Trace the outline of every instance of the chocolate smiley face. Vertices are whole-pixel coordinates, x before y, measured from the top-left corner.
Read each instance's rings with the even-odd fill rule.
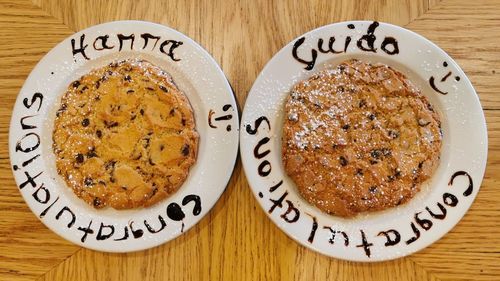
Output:
[[[441,94],[444,95],[448,94],[449,93],[442,90],[440,90],[436,85],[436,80],[434,76],[431,76],[429,79],[429,83],[432,88],[432,89]],[[452,74],[452,71],[448,71],[440,80],[440,84],[444,83]],[[460,81],[460,77],[459,76],[455,76],[454,78],[456,82]],[[445,60],[443,63],[443,67],[447,68],[448,66],[448,64]]]

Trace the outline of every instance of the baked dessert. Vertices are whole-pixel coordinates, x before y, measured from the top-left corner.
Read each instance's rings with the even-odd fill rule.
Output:
[[[384,64],[373,64],[356,60],[349,60],[332,69],[327,69],[295,85],[286,99],[282,144],[282,159],[286,172],[296,184],[299,192],[305,199],[326,213],[344,217],[352,217],[361,212],[382,210],[408,202],[420,189],[421,183],[430,178],[439,163],[442,137],[439,117],[429,102],[411,82],[400,72]]]
[[[195,129],[195,121],[192,109],[187,98],[178,88],[170,76],[160,68],[144,60],[123,60],[92,71],[71,83],[61,99],[60,107],[56,114],[53,133],[53,150],[55,154],[57,171],[77,196],[96,208],[110,206],[116,209],[125,209],[151,205],[165,198],[176,191],[186,179],[190,168],[196,161],[199,136]]]

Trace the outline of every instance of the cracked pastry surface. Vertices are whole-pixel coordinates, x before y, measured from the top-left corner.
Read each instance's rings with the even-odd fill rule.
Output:
[[[170,76],[160,68],[144,60],[123,60],[94,70],[71,83],[63,96],[55,118],[53,134],[53,150],[55,154],[57,171],[77,196],[96,208],[110,206],[116,209],[126,209],[153,205],[178,190],[187,177],[190,167],[195,163],[197,155],[199,136],[195,129],[194,115],[187,97],[179,90]]]
[[[396,206],[409,201],[420,189],[421,183],[430,178],[439,164],[442,136],[439,116],[428,101],[412,83],[400,72],[383,64],[371,64],[356,60],[350,60],[340,64],[335,68],[322,71],[308,79],[295,84],[285,102],[285,117],[282,142],[282,159],[286,172],[295,183],[301,195],[309,202],[327,213],[344,217],[352,217],[362,212],[382,210]]]

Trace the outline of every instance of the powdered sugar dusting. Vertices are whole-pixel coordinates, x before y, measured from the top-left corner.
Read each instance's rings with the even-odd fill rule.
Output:
[[[287,172],[296,182],[303,196],[321,209],[348,217],[360,211],[389,208],[407,201],[419,190],[418,184],[429,178],[438,161],[441,139],[439,119],[428,102],[404,75],[383,64],[370,64],[353,60],[341,64],[335,68],[325,70],[295,85],[287,98],[285,107],[286,117],[283,135],[284,166]]]

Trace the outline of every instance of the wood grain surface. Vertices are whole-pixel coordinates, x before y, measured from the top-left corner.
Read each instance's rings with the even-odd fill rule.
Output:
[[[380,280],[500,280],[500,40],[500,0],[444,0],[318,1],[269,1],[265,0],[245,1],[159,1],[118,0],[114,1],[48,0],[0,0],[0,280]],[[22,85],[35,64],[53,47],[70,34],[95,24],[120,19],[138,19],[165,24],[189,36],[206,48],[220,65],[231,83],[241,108],[253,82],[267,61],[285,44],[302,33],[323,25],[343,20],[372,19],[400,25],[419,33],[436,43],[453,57],[469,76],[479,95],[486,116],[489,139],[488,165],[481,189],[469,212],[453,230],[435,244],[411,256],[393,261],[368,264],[348,262],[322,256],[295,243],[276,227],[266,216],[253,197],[239,161],[224,194],[207,216],[187,233],[168,243],[149,250],[126,254],[107,254],[80,248],[60,238],[45,227],[25,204],[13,179],[8,156],[8,129],[12,107]]]

